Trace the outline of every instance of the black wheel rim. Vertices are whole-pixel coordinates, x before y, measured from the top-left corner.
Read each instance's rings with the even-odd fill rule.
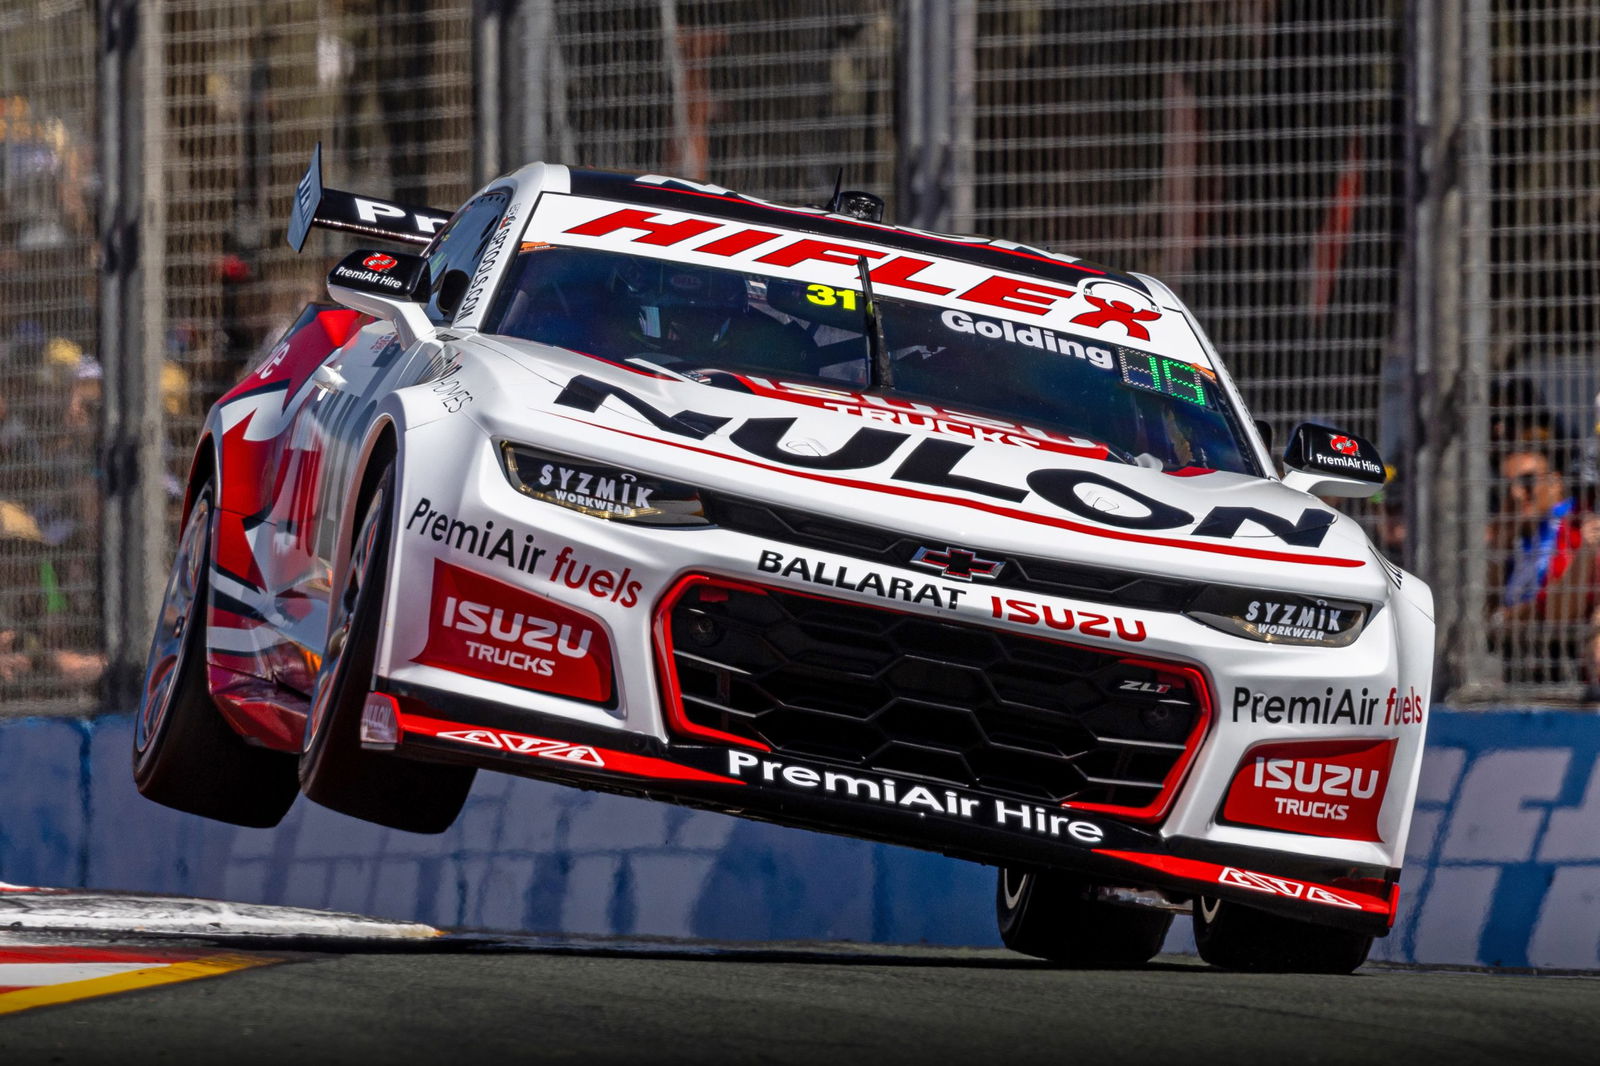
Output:
[[[158,617],[145,673],[141,710],[136,720],[135,750],[144,753],[161,730],[170,712],[175,689],[186,667],[186,656],[196,615],[206,607],[200,600],[208,557],[210,500],[207,494],[196,502],[180,536],[177,553]]]

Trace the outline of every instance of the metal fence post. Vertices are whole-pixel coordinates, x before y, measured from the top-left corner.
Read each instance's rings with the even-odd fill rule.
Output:
[[[513,156],[511,166],[537,161],[573,163],[570,137],[563,134],[565,120],[564,77],[562,73],[553,0],[506,0],[510,8],[502,20],[502,29],[509,46],[502,50],[503,57],[499,107],[503,110],[506,151]]]
[[[1503,691],[1498,658],[1490,654],[1485,614],[1488,592],[1482,541],[1489,521],[1487,394],[1490,301],[1488,108],[1490,87],[1487,0],[1458,5],[1447,0],[1436,7],[1437,118],[1429,161],[1438,186],[1436,226],[1427,250],[1436,266],[1431,308],[1436,355],[1428,389],[1429,421],[1438,437],[1433,464],[1422,479],[1432,498],[1421,504],[1437,525],[1428,541],[1436,553],[1427,574],[1438,595],[1443,693],[1460,703],[1480,702]]]
[[[971,0],[904,0],[899,49],[900,110],[896,118],[901,147],[896,168],[897,200],[902,223],[936,231],[948,231],[970,223],[972,199],[970,186],[974,9]]]
[[[140,144],[139,218],[142,231],[137,316],[142,328],[142,345],[133,364],[138,373],[127,404],[136,452],[130,504],[131,531],[128,617],[125,624],[129,628],[134,671],[141,672],[147,644],[167,579],[173,530],[169,529],[163,475],[169,466],[161,378],[168,326],[167,201],[161,176],[166,162],[164,148],[167,129],[167,78],[165,21],[167,0],[138,0],[145,11],[137,117],[128,134]]]
[[[1458,435],[1461,443],[1453,473],[1462,490],[1460,549],[1469,565],[1456,571],[1462,599],[1454,649],[1459,655],[1461,685],[1457,695],[1462,702],[1503,689],[1498,657],[1489,654],[1485,607],[1488,598],[1487,575],[1482,561],[1482,539],[1490,521],[1488,470],[1491,464],[1488,420],[1491,302],[1490,220],[1491,198],[1489,110],[1491,87],[1489,24],[1489,0],[1468,0],[1461,16],[1461,128],[1460,132],[1461,202],[1458,218],[1462,244],[1459,258],[1446,261],[1461,263],[1460,320],[1463,324],[1459,386],[1453,413],[1463,421]]]
[[[1406,0],[1401,45],[1405,60],[1402,131],[1402,295],[1398,306],[1391,358],[1402,366],[1392,376],[1385,365],[1386,377],[1400,388],[1399,404],[1381,424],[1395,434],[1388,447],[1403,449],[1390,460],[1401,472],[1402,512],[1408,531],[1400,564],[1419,574],[1432,571],[1439,554],[1432,549],[1438,525],[1427,505],[1431,498],[1424,475],[1434,462],[1431,418],[1424,408],[1433,371],[1433,323],[1429,310],[1437,277],[1437,261],[1422,250],[1433,238],[1437,221],[1437,183],[1428,164],[1436,130],[1435,96],[1434,13],[1428,0]],[[1386,393],[1385,404],[1394,402]]]
[[[512,87],[517,83],[518,72],[511,49],[506,48],[516,16],[518,0],[476,0],[473,9],[473,37],[474,57],[473,72],[475,109],[474,182],[481,185],[525,160],[512,158],[508,118],[514,111]]]
[[[103,611],[108,665],[103,695],[107,708],[125,709],[137,699],[150,626],[159,597],[164,551],[163,518],[147,472],[160,469],[159,407],[151,401],[150,376],[145,365],[154,320],[152,287],[159,286],[159,262],[152,263],[149,252],[160,247],[145,224],[145,132],[151,105],[147,91],[159,81],[153,50],[160,31],[158,4],[127,0],[110,0],[103,10],[100,70],[102,269],[100,332],[104,361],[103,456],[106,502],[103,513],[102,566]]]
[[[1492,687],[1483,614],[1485,576],[1477,565],[1488,506],[1480,469],[1485,441],[1482,357],[1485,324],[1473,309],[1484,305],[1482,292],[1467,292],[1487,283],[1487,266],[1481,212],[1486,204],[1482,155],[1470,149],[1473,124],[1483,117],[1473,112],[1474,79],[1488,76],[1468,52],[1470,35],[1483,27],[1478,0],[1473,0],[1469,13],[1452,0],[1417,0],[1408,10],[1409,53],[1416,68],[1412,109],[1416,140],[1417,198],[1414,204],[1414,297],[1406,312],[1414,322],[1418,413],[1415,476],[1407,486],[1407,516],[1415,535],[1417,572],[1434,588],[1440,648],[1436,692],[1462,702],[1480,698]]]

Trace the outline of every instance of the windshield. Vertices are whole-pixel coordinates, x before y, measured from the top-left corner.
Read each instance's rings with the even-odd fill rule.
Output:
[[[776,376],[864,389],[872,362],[864,296],[860,290],[623,254],[532,243],[523,245],[485,323],[484,331],[554,345],[620,363],[658,367],[713,384],[740,387],[739,375]],[[1165,470],[1211,469],[1256,474],[1238,430],[1238,419],[1210,370],[1191,363],[1043,327],[878,295],[875,302],[892,370],[892,395],[1095,442],[1109,459]]]

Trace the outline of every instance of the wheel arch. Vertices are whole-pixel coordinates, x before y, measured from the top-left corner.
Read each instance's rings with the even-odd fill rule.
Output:
[[[209,431],[203,435],[194,452],[184,491],[180,523],[187,521],[194,505],[199,488],[207,478],[215,476],[219,467],[214,438]]]
[[[398,459],[400,430],[392,415],[381,412],[370,425],[359,450],[356,468],[360,473],[349,482],[359,487],[346,498],[340,518],[331,578],[333,589],[341,588],[346,577],[357,528],[381,477],[386,462]]]

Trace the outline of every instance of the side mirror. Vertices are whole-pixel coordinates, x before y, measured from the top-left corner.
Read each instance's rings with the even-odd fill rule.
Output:
[[[408,346],[434,329],[419,300],[419,294],[427,291],[429,271],[427,261],[422,256],[365,249],[349,253],[328,275],[328,291],[339,303],[390,322],[395,328],[402,344]]]
[[[1313,423],[1300,423],[1292,433],[1284,454],[1285,474],[1282,481],[1289,487],[1315,495],[1351,498],[1370,498],[1382,488],[1386,480],[1386,469],[1375,448],[1364,438]]]

